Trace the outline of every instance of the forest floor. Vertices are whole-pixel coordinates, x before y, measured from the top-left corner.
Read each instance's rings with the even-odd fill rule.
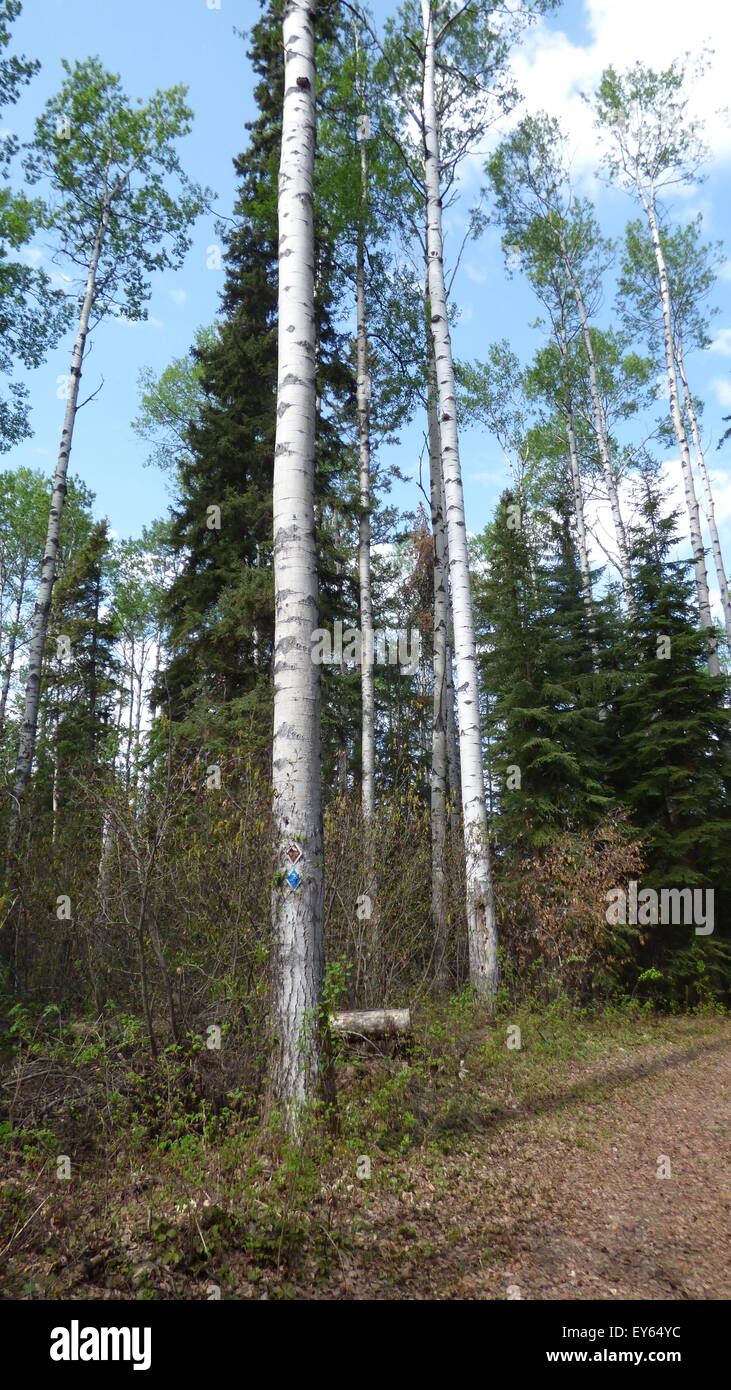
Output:
[[[731,1294],[728,1252],[731,1241],[731,1019],[713,1015],[661,1017],[636,1008],[588,1013],[558,1007],[515,1015],[488,1027],[460,1002],[419,1022],[413,1055],[343,1055],[339,1065],[340,1134],[328,1141],[317,1126],[296,1149],[242,1120],[233,1109],[178,1111],[170,1085],[127,1087],[110,1068],[111,1041],[100,1051],[76,1027],[73,1059],[28,1057],[5,1068],[1,1086],[15,1107],[0,1166],[0,1280],[5,1298],[264,1299],[727,1299]],[[71,1178],[57,1177],[59,1153],[70,1157]],[[521,1028],[520,1049],[507,1048],[508,1028]]]

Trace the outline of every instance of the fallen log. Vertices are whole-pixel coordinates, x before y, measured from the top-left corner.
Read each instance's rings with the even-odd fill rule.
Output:
[[[330,1015],[330,1026],[333,1032],[342,1036],[363,1036],[376,1038],[398,1035],[406,1035],[411,1033],[411,1017],[409,1009],[384,1009],[380,1010],[359,1010],[338,1012]]]

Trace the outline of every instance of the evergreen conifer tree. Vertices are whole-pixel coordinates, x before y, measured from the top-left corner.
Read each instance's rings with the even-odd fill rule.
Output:
[[[625,622],[617,657],[618,685],[607,724],[615,790],[646,839],[646,871],[642,880],[647,887],[699,886],[719,888],[728,883],[731,841],[728,795],[729,763],[723,748],[728,737],[729,711],[720,707],[727,679],[710,675],[706,668],[709,636],[700,629],[688,561],[672,557],[677,538],[677,514],[664,515],[662,496],[654,480],[644,477],[640,507],[642,525],[635,528],[634,541],[636,616]]]
[[[554,508],[554,521],[544,521],[539,548],[534,549],[513,493],[505,492],[480,547],[482,564],[476,583],[476,602],[483,626],[481,659],[485,672],[485,687],[495,694],[486,713],[494,801],[500,812],[495,828],[502,850],[542,849],[559,833],[600,822],[612,803],[601,770],[602,723],[597,714],[596,681],[592,661],[591,634],[582,595],[579,561],[567,511]]]

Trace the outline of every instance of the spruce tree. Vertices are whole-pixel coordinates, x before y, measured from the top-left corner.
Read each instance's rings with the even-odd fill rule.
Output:
[[[495,694],[485,712],[494,805],[499,811],[495,834],[501,849],[517,852],[545,847],[560,833],[600,822],[612,802],[601,772],[602,724],[598,717],[596,683],[592,659],[592,636],[584,607],[578,558],[566,508],[543,528],[540,547],[534,548],[514,493],[507,492],[501,497],[494,522],[488,527],[477,550],[476,604],[481,620],[481,660],[485,674],[485,687]]]
[[[50,640],[44,685],[45,726],[50,720],[55,726],[56,753],[65,773],[96,773],[112,764],[115,751],[114,711],[118,692],[119,661],[115,650],[119,627],[111,602],[108,522],[96,522],[84,544],[55,586],[49,634]],[[78,798],[78,789],[67,788],[67,796],[72,802]]]
[[[634,544],[636,615],[625,623],[617,655],[619,682],[608,721],[609,746],[613,749],[611,768],[616,792],[646,840],[646,869],[642,882],[649,887],[728,887],[731,837],[728,796],[728,710],[720,707],[728,681],[722,676],[711,676],[706,669],[709,636],[700,629],[688,561],[672,557],[677,540],[677,514],[665,515],[662,494],[654,479],[644,478],[639,506],[642,524],[635,529]]]

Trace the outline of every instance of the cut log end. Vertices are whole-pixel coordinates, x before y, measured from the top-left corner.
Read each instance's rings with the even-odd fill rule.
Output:
[[[364,1036],[373,1038],[409,1035],[412,1030],[410,1009],[385,1009],[379,1010],[345,1011],[332,1014],[329,1019],[331,1030],[341,1036]]]

